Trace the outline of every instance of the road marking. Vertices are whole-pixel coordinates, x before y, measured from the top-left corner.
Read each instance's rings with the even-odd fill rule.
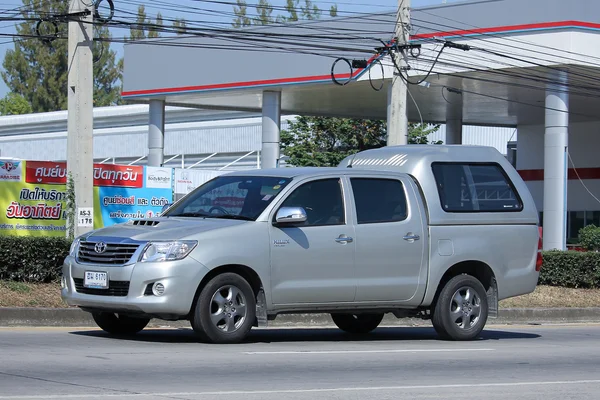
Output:
[[[495,349],[487,348],[453,348],[449,349],[440,348],[436,349],[393,349],[371,350],[337,350],[315,351],[263,351],[243,352],[243,354],[250,355],[280,355],[303,354],[357,354],[380,353],[415,353],[430,352],[434,353],[439,352],[465,352],[488,351],[495,351]]]
[[[600,380],[576,380],[574,381],[543,381],[533,382],[529,381],[523,382],[487,383],[473,384],[452,384],[430,385],[397,386],[377,387],[353,387],[310,389],[255,390],[190,392],[178,392],[170,393],[166,392],[146,393],[106,393],[92,394],[88,393],[78,394],[42,395],[20,396],[0,396],[0,400],[24,400],[47,399],[90,398],[109,398],[118,397],[125,398],[138,397],[201,396],[244,395],[296,394],[360,391],[370,392],[375,391],[405,391],[412,390],[478,388],[510,387],[531,386],[579,385],[580,384],[600,384]]]

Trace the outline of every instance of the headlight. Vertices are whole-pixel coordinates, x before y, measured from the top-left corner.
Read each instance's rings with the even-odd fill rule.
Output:
[[[183,259],[194,249],[197,244],[197,241],[174,241],[172,242],[152,242],[147,245],[140,259],[141,262],[151,262],[174,261]]]
[[[75,257],[76,256],[79,249],[79,245],[81,240],[81,238],[76,238],[72,243],[70,249],[69,255],[73,257]]]

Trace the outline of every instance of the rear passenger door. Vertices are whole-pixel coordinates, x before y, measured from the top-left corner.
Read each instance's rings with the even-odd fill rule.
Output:
[[[414,297],[419,287],[425,284],[425,252],[427,239],[419,202],[413,189],[414,185],[405,177],[349,177],[355,209],[356,264],[357,274],[357,287],[356,302],[387,301],[408,301]]]

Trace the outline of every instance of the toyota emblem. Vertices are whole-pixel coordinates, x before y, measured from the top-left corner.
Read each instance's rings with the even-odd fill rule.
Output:
[[[95,244],[95,252],[99,254],[101,254],[105,252],[107,247],[106,243],[102,242],[99,242]]]

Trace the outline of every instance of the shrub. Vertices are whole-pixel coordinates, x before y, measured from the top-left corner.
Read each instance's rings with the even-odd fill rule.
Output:
[[[61,267],[64,259],[68,254],[71,242],[64,238],[40,237],[20,237],[0,236],[0,280],[7,280],[36,283],[47,283],[60,279],[61,273]]]
[[[600,248],[600,228],[595,226],[596,225],[590,224],[579,230],[579,244],[589,251],[598,251]]]
[[[560,251],[543,252],[543,264],[538,283],[542,285],[558,286],[572,288],[600,288],[600,253],[596,252]]]

